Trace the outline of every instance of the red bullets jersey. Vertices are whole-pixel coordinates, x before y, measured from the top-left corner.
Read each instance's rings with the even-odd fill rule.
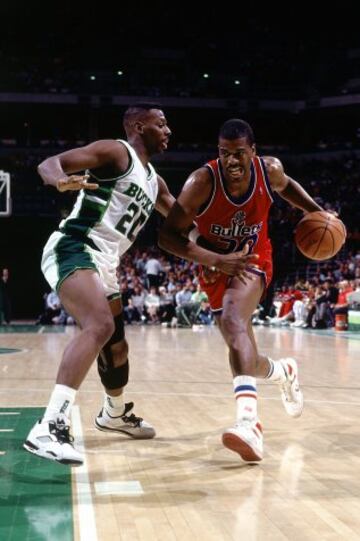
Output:
[[[272,249],[270,240],[268,236],[268,214],[273,201],[272,192],[263,160],[256,156],[252,158],[250,183],[247,192],[238,198],[231,196],[227,189],[219,159],[208,162],[205,166],[210,170],[213,180],[213,188],[211,196],[205,205],[200,211],[195,220],[201,236],[222,252],[228,253],[242,250],[245,244],[249,244],[249,253],[255,253],[259,255],[254,272],[263,276],[266,286],[270,283],[272,276]],[[210,304],[213,311],[222,310],[222,299],[229,277],[222,274],[214,284],[210,284],[205,281],[201,272],[200,283],[209,296]]]

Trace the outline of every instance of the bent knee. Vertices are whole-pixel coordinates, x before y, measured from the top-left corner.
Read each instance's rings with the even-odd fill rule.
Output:
[[[92,334],[97,343],[102,346],[108,342],[112,336],[115,330],[115,326],[114,321],[110,313],[109,316],[105,316],[99,319],[94,322],[88,327],[88,331]]]

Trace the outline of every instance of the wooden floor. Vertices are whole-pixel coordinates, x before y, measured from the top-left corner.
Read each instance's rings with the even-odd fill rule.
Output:
[[[265,457],[260,465],[245,465],[237,455],[224,448],[221,443],[222,430],[234,424],[235,406],[226,348],[216,328],[194,330],[151,327],[127,327],[126,331],[130,346],[130,380],[126,397],[137,405],[134,412],[154,424],[158,437],[149,441],[134,441],[115,435],[105,434],[93,429],[93,420],[102,403],[102,392],[96,369],[92,369],[78,394],[73,431],[79,436],[82,427],[86,452],[86,466],[73,470],[75,539],[83,541],[146,541],[299,540],[360,540],[360,336],[343,333],[256,327],[256,335],[260,350],[274,357],[294,356],[299,360],[300,377],[305,397],[305,409],[301,419],[290,419],[283,410],[277,386],[260,380],[258,384],[260,416],[264,426]],[[0,348],[19,348],[22,352],[0,355],[0,406],[41,406],[47,403],[63,348],[76,329],[68,328],[64,334],[0,334]]]

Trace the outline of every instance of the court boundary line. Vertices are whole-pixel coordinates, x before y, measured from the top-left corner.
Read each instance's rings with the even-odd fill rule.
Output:
[[[86,455],[83,437],[83,433],[79,406],[73,406],[72,411],[72,431],[76,442],[76,446],[80,452],[84,453],[84,461],[82,466],[72,468],[72,473],[75,479],[77,497],[77,501],[79,528],[79,535],[80,541],[98,541],[97,533],[91,486],[89,478]]]
[[[230,393],[224,394],[198,393],[187,393],[165,392],[150,392],[146,391],[146,396],[155,396],[159,397],[163,396],[196,397],[221,398],[233,399]],[[321,400],[311,399],[305,399],[305,403],[309,403],[337,405],[360,406],[360,402],[342,401]],[[45,389],[0,389],[0,393],[10,392],[14,393],[15,392],[43,392]],[[281,401],[281,397],[264,397],[258,396],[258,400]],[[47,403],[43,405],[39,406],[26,405],[17,407],[22,408],[47,407]],[[144,391],[127,391],[127,394],[144,395]],[[104,393],[101,391],[91,390],[93,391],[79,391],[79,393]],[[80,426],[81,436],[79,437],[80,441],[83,440],[81,424]],[[1,408],[10,408],[14,406],[5,405]],[[78,406],[73,406],[73,408],[78,408]],[[81,446],[77,445],[80,450]],[[306,388],[306,386],[302,386],[302,388]],[[332,389],[336,390],[338,389],[334,388]],[[79,468],[75,469],[79,471]]]

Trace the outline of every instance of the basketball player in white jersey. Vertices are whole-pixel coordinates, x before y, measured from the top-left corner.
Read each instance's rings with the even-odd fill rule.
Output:
[[[69,430],[69,417],[76,393],[94,360],[97,359],[99,372],[105,391],[104,405],[94,423],[99,430],[123,433],[137,439],[155,437],[154,427],[132,413],[133,403],[124,403],[123,390],[128,380],[128,346],[125,339],[121,300],[116,275],[119,258],[132,244],[154,208],[166,216],[174,201],[163,179],[158,175],[149,161],[152,155],[166,150],[171,133],[162,109],[154,104],[137,104],[128,108],[123,117],[127,140],[101,140],[84,147],[71,150],[47,159],[39,165],[38,171],[45,184],[53,186],[61,192],[69,190],[80,191],[71,214],[59,224],[59,229],[51,235],[43,251],[42,270],[52,289],[57,291],[66,310],[76,321],[80,330],[65,348],[53,392],[43,418],[32,428],[24,444],[25,449],[41,457],[51,459],[63,464],[79,465],[83,463],[82,455],[74,448]],[[75,174],[84,170],[86,174]]]

